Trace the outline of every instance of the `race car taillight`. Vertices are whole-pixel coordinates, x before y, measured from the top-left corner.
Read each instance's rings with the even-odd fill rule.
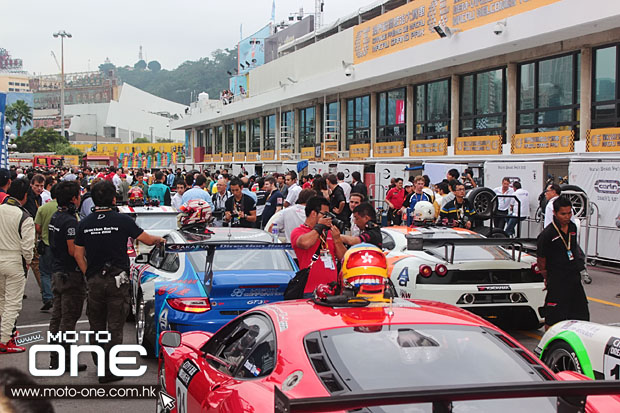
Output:
[[[433,271],[431,267],[428,265],[420,265],[419,269],[419,273],[422,277],[427,278],[431,276]]]
[[[207,298],[168,298],[167,301],[171,308],[179,311],[193,313],[203,313],[208,311],[212,308],[209,301]]]
[[[435,268],[435,272],[438,273],[436,274],[442,277],[446,275],[448,271],[447,267],[445,265],[441,264],[437,264]]]
[[[537,263],[533,263],[531,266],[531,270],[536,274],[540,274],[540,271]]]

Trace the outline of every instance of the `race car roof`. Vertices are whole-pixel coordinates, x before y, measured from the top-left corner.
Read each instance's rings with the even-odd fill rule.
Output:
[[[160,206],[156,207],[150,206],[121,206],[117,208],[119,208],[119,212],[121,213],[148,214],[167,213],[174,214],[178,214],[179,212],[178,210],[170,206]]]
[[[200,242],[219,243],[273,243],[273,239],[272,235],[260,229],[248,228],[241,228],[235,227],[231,228],[225,227],[208,227],[208,233],[202,234],[198,234],[195,232],[188,232],[181,230],[177,231],[177,232],[185,242],[190,243]]]

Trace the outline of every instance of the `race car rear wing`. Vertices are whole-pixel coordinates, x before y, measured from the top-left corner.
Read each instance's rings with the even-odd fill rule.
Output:
[[[264,242],[242,243],[235,243],[237,242],[228,243],[219,241],[218,243],[212,242],[179,243],[165,243],[165,251],[167,252],[184,253],[198,251],[205,251],[213,249],[222,250],[246,250],[250,249],[271,250],[288,250],[292,249],[291,243],[276,243]]]
[[[453,411],[452,403],[460,401],[539,397],[557,397],[557,413],[576,413],[585,411],[585,404],[588,395],[607,395],[620,393],[617,381],[610,380],[604,381],[574,381],[520,382],[485,385],[476,384],[464,386],[445,386],[421,387],[381,391],[368,391],[325,397],[290,399],[275,385],[274,413],[322,412],[329,412],[341,410],[352,410],[367,407],[422,403],[432,403],[432,413],[449,413]]]
[[[406,234],[407,244],[407,249],[421,251],[427,249],[431,249],[445,247],[445,260],[451,264],[454,262],[454,251],[457,246],[500,246],[506,248],[512,249],[512,260],[517,261],[521,261],[522,252],[525,250],[535,250],[536,239],[522,238],[480,238],[476,237],[468,238],[431,238],[425,237],[421,234]]]

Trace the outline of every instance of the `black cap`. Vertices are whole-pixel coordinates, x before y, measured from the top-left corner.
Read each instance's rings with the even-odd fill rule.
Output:
[[[7,184],[11,177],[10,171],[8,169],[4,168],[0,168],[0,187],[4,186]]]

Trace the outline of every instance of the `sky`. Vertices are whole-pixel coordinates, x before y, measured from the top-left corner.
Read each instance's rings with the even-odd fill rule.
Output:
[[[88,0],[2,0],[3,10],[11,9],[11,17],[2,19],[0,25],[0,48],[6,48],[12,57],[23,59],[24,70],[32,74],[53,74],[59,71],[51,52],[61,61],[61,38],[53,38],[53,33],[63,29],[73,37],[64,41],[64,60],[66,73],[94,70],[108,58],[117,66],[132,65],[138,61],[139,46],[143,47],[144,60],[158,60],[164,69],[172,70],[187,60],[193,61],[208,56],[216,49],[234,48],[240,39],[240,24],[246,38],[270,21],[273,0],[113,0],[96,1]],[[372,3],[376,0],[325,0],[323,23],[328,23],[356,11],[360,7]],[[282,21],[302,7],[305,14],[314,14],[315,0],[276,0],[276,22]]]

